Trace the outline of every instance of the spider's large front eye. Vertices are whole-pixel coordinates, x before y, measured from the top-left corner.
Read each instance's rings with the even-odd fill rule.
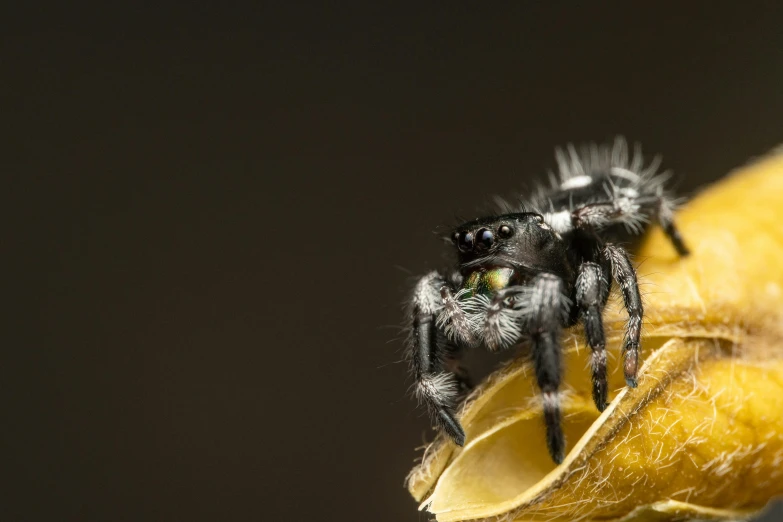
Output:
[[[477,233],[477,247],[480,249],[488,249],[493,244],[494,240],[494,235],[491,230],[485,229],[480,229]]]
[[[460,251],[464,252],[468,252],[472,250],[474,245],[474,237],[471,232],[463,231],[457,237],[457,245]]]

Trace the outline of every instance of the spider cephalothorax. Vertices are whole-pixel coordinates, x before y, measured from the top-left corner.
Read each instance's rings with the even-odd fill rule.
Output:
[[[629,318],[623,348],[625,382],[635,388],[639,364],[638,355],[643,311],[635,270],[625,250],[613,242],[644,231],[648,223],[656,219],[682,257],[688,252],[672,221],[672,203],[662,188],[667,176],[657,173],[658,161],[645,167],[638,148],[630,158],[624,141],[618,139],[611,147],[588,146],[578,153],[573,147],[558,152],[559,177],[552,176],[552,185],[521,205],[502,214],[470,221],[456,228],[451,237],[459,255],[457,265],[444,276],[435,271],[419,279],[410,306],[410,353],[417,395],[427,406],[434,422],[459,445],[465,444],[465,433],[455,415],[456,399],[470,386],[467,374],[457,361],[461,349],[480,345],[492,351],[529,341],[542,397],[548,449],[557,463],[563,460],[565,444],[561,426],[558,391],[562,372],[560,344],[561,330],[581,321],[592,356],[593,400],[601,412],[607,404],[606,357],[602,315],[613,280],[618,283]]]

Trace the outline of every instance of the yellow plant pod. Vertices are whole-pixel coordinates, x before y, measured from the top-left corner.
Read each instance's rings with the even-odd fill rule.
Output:
[[[624,386],[620,350],[626,316],[616,295],[605,313],[612,404],[601,414],[592,403],[588,349],[580,326],[570,330],[564,341],[563,423],[569,451],[562,465],[555,466],[546,450],[540,400],[531,362],[523,356],[491,375],[469,398],[460,415],[468,439],[461,449],[441,435],[427,448],[421,462],[408,477],[409,492],[441,522],[472,520],[593,520],[652,521],[698,519],[732,520],[751,516],[783,492],[783,154],[776,154],[744,167],[702,193],[676,214],[676,222],[693,254],[682,260],[656,226],[635,256],[646,310],[639,387],[632,390]]]

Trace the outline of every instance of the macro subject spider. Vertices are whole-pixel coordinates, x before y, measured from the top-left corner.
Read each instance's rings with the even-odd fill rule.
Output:
[[[602,316],[613,281],[618,282],[628,317],[622,350],[624,375],[627,385],[636,388],[643,309],[635,270],[625,249],[617,243],[643,233],[652,221],[659,223],[680,257],[689,253],[673,221],[673,201],[665,191],[666,173],[659,173],[659,158],[645,166],[639,146],[630,155],[625,141],[618,138],[611,146],[588,145],[578,151],[572,146],[557,150],[558,175],[550,174],[551,187],[540,187],[536,194],[515,208],[508,206],[502,212],[459,225],[450,237],[457,251],[457,265],[447,272],[432,272],[422,277],[415,286],[408,313],[410,359],[417,397],[427,406],[432,422],[461,446],[465,444],[465,433],[455,414],[458,399],[470,386],[469,376],[458,360],[463,349],[483,346],[492,352],[528,342],[542,399],[547,448],[553,460],[559,464],[564,459],[565,442],[562,429],[558,390],[562,373],[560,340],[562,330],[581,321],[591,353],[592,397],[599,412],[607,408],[607,362]]]

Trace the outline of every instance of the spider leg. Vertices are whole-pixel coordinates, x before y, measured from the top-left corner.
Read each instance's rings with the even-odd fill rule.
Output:
[[[560,342],[562,325],[570,303],[563,293],[564,283],[560,278],[551,274],[543,273],[534,278],[527,305],[528,317],[528,328],[532,342],[532,352],[538,386],[542,392],[544,417],[548,450],[553,460],[559,464],[564,459],[565,441],[562,429],[559,396],[558,392],[562,373],[562,358]]]
[[[459,302],[458,297],[454,295],[447,282],[441,281],[440,285],[440,295],[442,302],[442,307],[437,318],[437,326],[445,333],[448,338],[461,345],[474,346],[477,342],[476,336],[473,330],[471,318],[468,315],[463,305]]]
[[[444,431],[460,446],[464,444],[465,436],[464,431],[455,416],[454,409],[459,391],[459,382],[452,373],[445,371],[442,358],[446,355],[446,338],[438,332],[437,317],[445,309],[441,289],[448,284],[437,272],[431,272],[420,279],[415,288],[410,311],[411,337],[410,342],[411,358],[411,367],[416,383],[416,394],[427,407],[433,422]]]
[[[608,285],[600,265],[590,262],[585,262],[580,266],[576,284],[576,302],[585,331],[587,342],[592,351],[591,360],[593,390],[592,394],[595,404],[599,411],[606,409],[608,387],[607,383],[606,366],[605,338],[602,320],[602,309],[608,295]]]
[[[678,254],[682,257],[688,256],[690,252],[683,240],[679,231],[675,226],[673,218],[672,204],[670,200],[663,196],[658,196],[657,213],[658,220],[664,232],[671,242]]]
[[[637,198],[619,195],[608,201],[591,203],[574,210],[570,216],[570,226],[575,229],[593,228],[598,229],[614,223],[623,223],[630,229],[640,233],[643,229],[642,225],[647,219],[645,214],[650,213],[655,215],[665,234],[681,257],[689,256],[689,251],[679,231],[674,223],[672,207],[672,201],[665,196],[660,195]]]
[[[643,229],[642,224],[646,219],[641,210],[640,204],[632,198],[626,197],[618,197],[609,201],[593,203],[584,205],[571,212],[570,223],[574,229],[584,229],[588,228],[599,229],[615,223],[625,223],[629,229],[639,232]]]
[[[613,278],[617,281],[620,286],[624,302],[629,318],[626,328],[623,348],[624,360],[624,374],[627,385],[633,388],[637,387],[638,356],[643,315],[643,308],[635,271],[625,250],[616,246],[608,244],[603,251],[605,257],[610,263]]]
[[[525,296],[531,291],[528,287],[520,286],[513,286],[497,291],[491,300],[483,296],[479,296],[473,299],[470,307],[476,310],[477,317],[483,317],[483,321],[480,327],[480,336],[487,348],[493,351],[511,346],[520,340],[523,325],[520,320],[524,314],[527,305]],[[478,305],[472,304],[478,301]]]

